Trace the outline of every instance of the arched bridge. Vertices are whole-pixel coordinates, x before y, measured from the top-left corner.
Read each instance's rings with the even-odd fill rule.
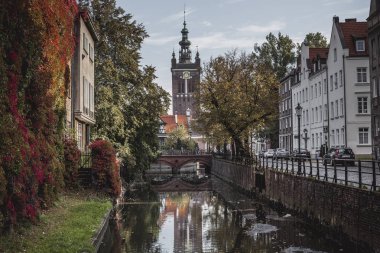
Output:
[[[165,152],[157,159],[156,163],[163,164],[170,166],[173,174],[178,174],[181,168],[182,167],[188,164],[193,163],[199,162],[199,164],[205,166],[206,170],[210,170],[212,165],[212,156],[213,155],[202,152],[186,152],[167,151],[169,152]]]

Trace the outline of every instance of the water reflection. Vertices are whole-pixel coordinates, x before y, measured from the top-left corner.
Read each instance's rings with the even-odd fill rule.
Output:
[[[225,185],[221,185],[222,191],[208,192],[180,192],[145,194],[150,198],[141,201],[123,205],[120,212],[122,216],[121,235],[125,240],[123,247],[125,252],[174,252],[178,253],[185,252],[245,252],[249,253],[300,252],[367,252],[356,248],[346,242],[334,241],[325,238],[325,234],[319,234],[313,231],[304,223],[290,215],[279,214],[269,208],[251,200],[230,189]]]

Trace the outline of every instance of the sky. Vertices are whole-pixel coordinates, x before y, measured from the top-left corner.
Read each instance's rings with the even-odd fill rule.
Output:
[[[194,58],[197,45],[202,63],[209,61],[210,57],[216,57],[234,49],[249,52],[253,51],[255,43],[260,44],[265,41],[266,35],[271,32],[276,34],[280,32],[290,36],[294,42],[301,43],[308,32],[320,32],[326,36],[329,42],[333,16],[339,16],[341,21],[347,18],[355,18],[359,21],[365,21],[369,12],[370,0],[186,0],[117,0],[118,5],[124,9],[127,13],[131,13],[137,22],[143,24],[150,37],[145,40],[142,47],[142,56],[141,65],[151,65],[156,67],[157,83],[171,94],[171,56],[174,49],[178,60],[179,43],[181,39],[181,30],[183,26],[183,16],[184,6],[186,6],[186,20],[189,31],[189,39],[192,44],[191,48]]]

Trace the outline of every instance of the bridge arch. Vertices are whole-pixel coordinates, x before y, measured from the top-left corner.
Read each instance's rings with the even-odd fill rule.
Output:
[[[210,169],[212,165],[212,156],[210,155],[161,155],[156,162],[157,163],[162,163],[171,166],[173,174],[174,173],[175,174],[179,173],[180,168],[187,164],[192,163],[198,162],[205,166],[206,168]]]

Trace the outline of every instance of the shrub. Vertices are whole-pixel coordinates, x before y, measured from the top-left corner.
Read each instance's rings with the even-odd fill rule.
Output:
[[[94,175],[96,181],[96,185],[99,189],[103,189],[110,193],[111,195],[115,197],[119,195],[121,191],[120,179],[119,170],[119,165],[116,158],[116,152],[112,145],[109,141],[97,139],[90,145],[92,157],[92,167]]]
[[[81,153],[77,146],[77,143],[75,139],[69,138],[65,138],[64,143],[64,156],[65,160],[64,163],[65,167],[64,174],[64,181],[66,186],[75,187],[79,186],[78,185],[78,176],[79,164],[81,156]]]

